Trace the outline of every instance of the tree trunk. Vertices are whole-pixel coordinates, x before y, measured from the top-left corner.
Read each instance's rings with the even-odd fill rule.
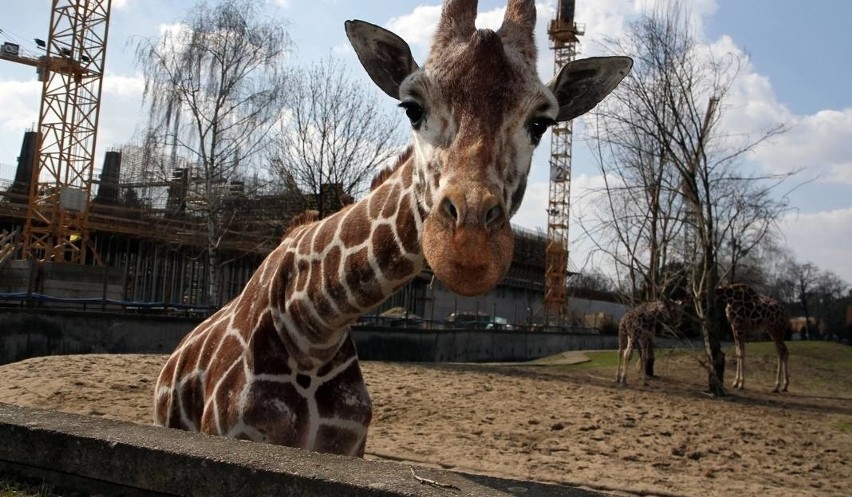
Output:
[[[217,234],[217,224],[213,214],[209,214],[207,223],[208,225],[208,263],[207,267],[208,271],[208,304],[214,307],[219,307],[221,304],[220,299],[218,271],[219,263],[219,258]]]
[[[705,353],[708,365],[708,393],[715,397],[721,397],[726,395],[724,382],[726,354],[721,350],[721,344],[718,338],[719,332],[719,321],[709,313],[707,317],[702,323],[702,334],[704,338]],[[715,300],[714,296],[709,297]],[[713,314],[719,314],[714,311]]]
[[[705,310],[702,323],[702,334],[704,338],[706,356],[708,363],[708,385],[709,393],[715,397],[721,397],[726,395],[724,384],[725,368],[725,355],[721,348],[720,338],[722,317],[722,310],[717,304],[717,299],[715,291],[719,283],[719,274],[715,245],[711,243],[713,230],[713,219],[708,217],[702,225],[705,229],[702,237],[703,249],[703,269],[702,274],[704,282],[703,291]]]

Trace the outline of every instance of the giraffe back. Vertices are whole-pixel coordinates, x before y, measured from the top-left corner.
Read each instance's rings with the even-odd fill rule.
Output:
[[[646,341],[651,341],[659,329],[665,326],[673,328],[679,324],[679,315],[673,305],[662,301],[649,301],[638,305],[625,313],[619,323],[619,341],[623,342],[631,337],[633,340]]]
[[[781,303],[771,297],[759,294],[749,286],[742,284],[733,284],[721,287],[717,290],[717,294],[723,301],[725,305],[725,313],[736,339],[743,339],[747,336],[757,336],[760,332],[765,332],[774,339],[788,335],[791,328],[788,313]]]

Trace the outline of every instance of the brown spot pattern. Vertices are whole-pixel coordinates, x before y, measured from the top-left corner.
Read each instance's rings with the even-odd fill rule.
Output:
[[[415,221],[410,204],[406,200],[399,206],[398,215],[396,219],[396,230],[398,235],[401,239],[403,250],[407,253],[416,254],[421,252],[421,246]]]
[[[243,416],[244,423],[251,426],[261,432],[270,441],[277,444],[292,446],[301,446],[300,434],[306,433],[309,420],[309,413],[306,399],[301,395],[292,383],[265,381],[256,381],[249,386],[247,403],[250,407]]]
[[[413,263],[405,258],[395,240],[391,226],[384,223],[376,228],[372,239],[374,251],[373,252],[379,266],[383,268],[384,276],[389,280],[393,281],[401,279],[411,274],[414,269]]]
[[[337,428],[333,426],[324,425],[319,428],[316,438],[317,442],[314,448],[315,451],[323,453],[334,453],[338,454],[345,453],[361,440],[360,436],[348,430]]]
[[[345,248],[350,248],[362,244],[369,238],[371,228],[371,224],[370,220],[367,216],[367,202],[361,202],[353,207],[345,218],[340,234],[340,239]]]
[[[248,345],[251,359],[248,365],[249,369],[256,375],[273,374],[291,374],[290,370],[286,360],[289,354],[274,326],[270,311],[262,315],[259,324],[255,330]]]
[[[385,218],[389,218],[393,217],[397,210],[399,202],[400,192],[400,188],[398,184],[393,184],[391,188],[385,201],[384,207],[381,213],[381,217]]]
[[[345,267],[346,282],[350,289],[354,291],[358,305],[362,307],[367,307],[375,304],[381,296],[381,288],[374,275],[368,261],[368,249],[364,248],[346,258]]]

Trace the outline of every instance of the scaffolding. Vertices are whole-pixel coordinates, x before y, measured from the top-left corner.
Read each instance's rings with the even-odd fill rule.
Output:
[[[546,322],[561,327],[565,325],[568,318],[567,286],[569,253],[568,248],[572,144],[572,121],[563,121],[552,127],[547,234],[544,305]],[[574,23],[574,0],[560,0],[556,18],[551,21],[548,31],[554,49],[554,71],[556,75],[563,66],[575,59],[578,36],[583,34],[583,27]]]
[[[97,127],[110,11],[110,0],[53,0],[46,56],[39,59],[37,70],[43,85],[35,159],[30,186],[26,225],[24,231],[24,253],[33,259],[86,264],[89,256],[97,259],[97,254],[89,254],[89,226],[88,222]]]

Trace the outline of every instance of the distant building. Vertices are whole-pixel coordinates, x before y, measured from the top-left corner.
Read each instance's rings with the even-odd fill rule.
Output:
[[[142,147],[131,147],[108,153],[89,215],[90,237],[98,258],[110,270],[96,270],[84,279],[95,297],[104,297],[98,288],[109,288],[109,299],[190,306],[207,306],[209,268],[204,253],[206,245],[206,224],[199,206],[208,201],[200,195],[200,181],[192,164],[172,158],[172,167],[152,166]],[[513,262],[504,280],[489,293],[476,297],[460,297],[448,290],[427,269],[375,311],[374,316],[398,306],[432,324],[444,323],[449,316],[465,314],[486,317],[486,324],[532,329],[542,324],[546,240],[543,233],[516,228]],[[243,181],[222,180],[216,184],[221,196],[217,200],[233,217],[219,247],[224,263],[217,269],[223,303],[237,295],[265,256],[278,244],[291,218],[308,208],[334,212],[348,202],[339,185],[325,185],[317,198],[295,192],[250,187]],[[63,278],[61,268],[44,266],[31,276],[29,264],[21,262],[0,264],[0,281],[5,270],[8,284],[0,292],[49,292],[58,297],[82,297],[80,290],[50,280]],[[21,232],[26,219],[29,160],[24,152],[32,148],[31,136],[27,135],[14,187],[0,193],[0,234]],[[604,316],[617,321],[626,308],[607,296],[573,295],[569,291],[569,310],[573,319],[563,326],[599,328]],[[67,278],[81,281],[79,271],[70,271]]]

